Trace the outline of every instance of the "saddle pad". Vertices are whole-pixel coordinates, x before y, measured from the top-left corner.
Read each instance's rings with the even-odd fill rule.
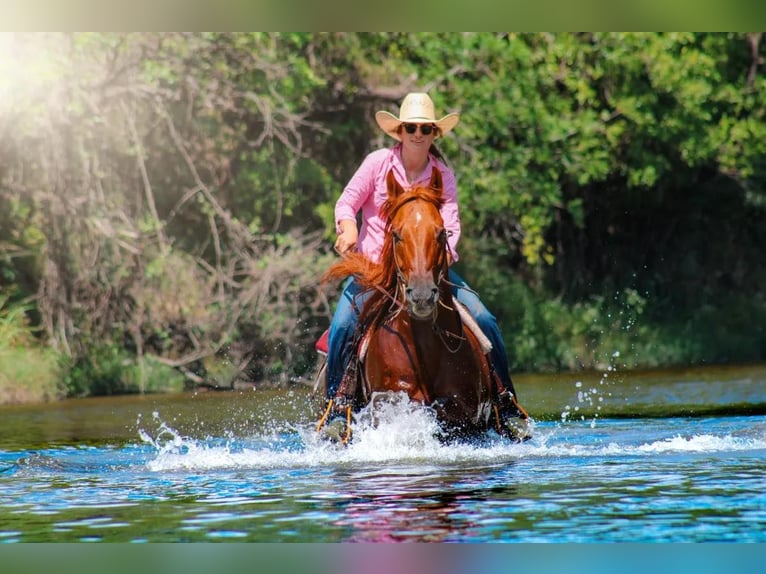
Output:
[[[329,337],[329,329],[326,329],[320,337],[315,344],[315,348],[317,352],[323,355],[327,355],[329,350],[329,343],[328,345]]]
[[[457,299],[453,298],[453,303],[459,311],[462,320],[468,328],[477,338],[483,351],[485,354],[491,351],[492,347],[491,343],[481,330],[475,320],[463,305],[458,302]],[[327,355],[329,350],[329,329],[326,329],[315,343],[315,348],[317,352],[323,355]],[[368,334],[365,334],[360,348],[359,357],[362,361],[366,354],[368,339]]]

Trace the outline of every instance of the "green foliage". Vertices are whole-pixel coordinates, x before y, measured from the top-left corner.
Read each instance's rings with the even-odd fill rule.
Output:
[[[65,397],[65,390],[61,382],[61,372],[58,362],[58,355],[53,349],[37,346],[35,347],[18,347],[10,348],[0,347],[0,404],[38,402],[44,402],[56,400]]]
[[[23,347],[28,347],[33,341],[32,332],[26,314],[32,308],[28,305],[18,305],[20,304],[8,305],[8,296],[0,296],[0,348]]]
[[[8,297],[0,297],[0,404],[6,403],[54,400],[64,395],[60,382],[60,373],[57,363],[57,352],[40,344],[35,336],[34,329],[30,326],[27,315],[31,307],[26,305],[8,303]]]
[[[608,297],[598,295],[573,303],[541,295],[511,276],[504,281],[497,277],[482,276],[482,280],[474,282],[490,307],[501,311],[497,314],[509,353],[512,371],[533,372],[592,369],[604,370],[613,367],[623,369],[651,368],[673,365],[718,364],[761,361],[766,338],[766,330],[762,326],[766,317],[766,305],[763,301],[735,294],[724,295],[718,305],[705,305],[700,308],[675,313],[661,320],[650,315],[651,301],[632,289],[614,293]]]
[[[177,371],[159,362],[156,358],[149,355],[137,358],[125,349],[112,344],[92,346],[88,355],[75,361],[63,360],[63,368],[66,373],[63,379],[66,386],[67,396],[74,397],[163,392],[181,392],[184,388],[184,376]]]
[[[14,301],[36,301],[22,313],[40,332],[19,324],[16,306],[4,315],[6,346],[23,349],[20,337],[43,335],[68,358],[70,394],[146,391],[171,376],[150,355],[216,381],[241,376],[272,380],[300,374],[314,363],[313,341],[329,320],[332,298],[318,289],[318,279],[331,260],[334,202],[366,152],[392,142],[379,132],[372,117],[377,109],[395,109],[406,91],[429,89],[440,112],[461,111],[459,128],[438,143],[457,172],[463,225],[460,266],[501,321],[516,370],[587,368],[616,363],[633,366],[764,359],[762,294],[766,273],[761,247],[766,241],[766,120],[763,102],[766,42],[760,33],[289,33],[119,34],[15,35],[15,57],[0,63],[10,90],[0,103],[0,286]]]

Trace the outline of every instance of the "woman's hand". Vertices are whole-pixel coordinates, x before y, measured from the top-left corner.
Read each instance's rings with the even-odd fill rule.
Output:
[[[335,251],[342,255],[356,250],[358,236],[358,232],[355,221],[345,220],[340,222],[339,226],[341,231],[337,237],[334,246]]]

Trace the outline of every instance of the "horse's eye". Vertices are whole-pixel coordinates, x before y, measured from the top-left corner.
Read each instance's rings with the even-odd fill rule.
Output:
[[[394,230],[393,232],[392,230],[392,234],[394,241],[395,242],[399,243],[402,239],[402,238],[399,232]]]
[[[447,233],[446,229],[442,229],[437,233],[437,238],[438,242],[442,244],[446,243],[447,239]]]

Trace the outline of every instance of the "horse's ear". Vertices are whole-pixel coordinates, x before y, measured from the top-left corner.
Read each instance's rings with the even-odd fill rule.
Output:
[[[433,166],[430,180],[429,187],[440,192],[440,194],[443,190],[443,184],[441,171],[437,168]]]
[[[394,175],[393,168],[388,173],[386,179],[387,187],[387,191],[388,197],[393,199],[397,197],[403,192],[403,188],[399,184]]]

